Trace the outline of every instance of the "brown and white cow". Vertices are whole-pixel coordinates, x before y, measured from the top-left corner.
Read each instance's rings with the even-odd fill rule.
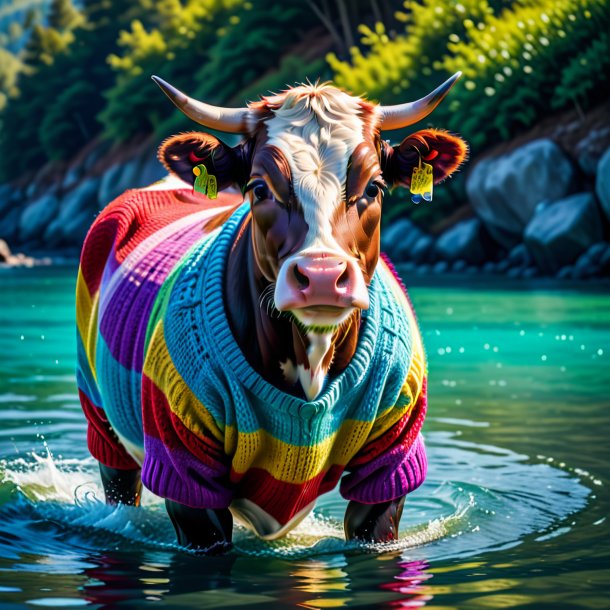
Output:
[[[398,185],[409,186],[413,169],[422,159],[433,166],[435,184],[452,174],[465,158],[467,148],[462,139],[441,130],[425,129],[408,136],[396,147],[381,139],[380,131],[401,128],[425,118],[442,100],[459,77],[459,72],[422,100],[397,106],[382,107],[348,94],[328,84],[302,85],[241,109],[218,108],[193,100],[158,77],[152,77],[166,94],[187,116],[207,127],[226,132],[247,134],[245,140],[232,149],[210,134],[195,132],[172,137],[160,148],[160,158],[167,168],[187,182],[193,182],[193,167],[202,163],[217,177],[219,190],[234,186],[248,194],[252,204],[252,253],[259,282],[252,286],[251,303],[264,297],[278,312],[289,312],[304,333],[290,333],[292,345],[285,345],[278,363],[278,350],[272,321],[262,314],[257,321],[257,342],[252,351],[261,353],[262,371],[278,373],[278,364],[283,375],[291,384],[298,380],[306,396],[312,400],[320,391],[331,366],[340,371],[350,359],[356,344],[359,312],[369,306],[367,288],[377,264],[383,190]],[[243,303],[243,299],[229,299],[229,303]],[[234,321],[245,317],[234,311]],[[338,328],[348,336],[337,337]],[[237,329],[245,337],[247,329]]]
[[[171,137],[160,147],[159,158],[171,172],[190,184],[194,182],[193,168],[202,165],[216,178],[219,192],[242,191],[251,204],[251,214],[231,250],[225,277],[226,309],[236,340],[248,361],[266,380],[288,392],[301,392],[310,401],[319,395],[327,378],[346,369],[358,345],[361,312],[369,307],[369,288],[379,257],[383,189],[410,185],[413,170],[422,160],[432,166],[435,184],[452,174],[466,157],[467,145],[460,138],[440,130],[423,128],[394,146],[381,138],[381,131],[402,128],[425,118],[442,100],[459,77],[459,72],[422,100],[384,108],[327,84],[300,85],[240,109],[218,108],[192,99],[158,77],[152,77],[176,106],[202,126],[223,132],[244,134],[244,139],[233,148],[207,132],[193,132]],[[230,519],[225,511],[195,509],[169,502],[167,506],[181,541],[205,547],[220,540],[230,541]],[[380,539],[396,533],[404,497],[380,506],[350,504],[345,522],[348,535]],[[134,503],[140,484],[123,471],[101,466],[106,497]],[[217,224],[227,218],[224,212],[217,215]]]

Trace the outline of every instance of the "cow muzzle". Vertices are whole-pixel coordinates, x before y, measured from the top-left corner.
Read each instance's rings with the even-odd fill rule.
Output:
[[[275,289],[275,306],[280,311],[290,311],[305,324],[311,326],[340,324],[354,308],[365,309],[369,307],[368,290],[362,273],[356,261],[325,253],[292,256],[281,266]]]

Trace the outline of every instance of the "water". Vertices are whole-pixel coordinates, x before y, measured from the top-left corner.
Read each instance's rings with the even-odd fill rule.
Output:
[[[425,429],[431,469],[425,485],[407,499],[399,543],[361,547],[342,541],[342,518],[345,504],[335,492],[322,497],[314,514],[285,540],[263,544],[242,528],[235,532],[235,551],[222,558],[201,558],[177,547],[161,501],[147,494],[142,509],[104,506],[95,464],[86,451],[84,420],[75,394],[73,308],[74,268],[0,270],[0,605],[2,609],[44,607],[113,607],[230,608],[243,605],[270,608],[452,608],[610,608],[609,461],[610,401],[610,295],[603,291],[522,289],[517,287],[414,286],[410,291],[422,326],[430,362],[430,410]]]

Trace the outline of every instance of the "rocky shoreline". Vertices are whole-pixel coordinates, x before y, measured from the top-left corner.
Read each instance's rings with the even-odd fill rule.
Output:
[[[554,141],[545,138],[532,141],[508,153],[490,157],[479,162],[469,173],[466,185],[473,217],[461,220],[437,236],[424,232],[407,218],[398,219],[382,233],[382,249],[394,260],[418,275],[452,273],[505,275],[510,278],[554,277],[558,279],[590,279],[610,276],[610,148],[587,159],[586,172],[571,161]],[[604,136],[610,136],[610,126]]]
[[[548,277],[577,280],[610,277],[610,130],[610,126],[593,129],[579,145],[578,155],[569,157],[553,138],[544,137],[529,141],[509,151],[488,156],[469,168],[466,183],[468,204],[459,220],[436,235],[423,230],[405,217],[396,220],[382,231],[382,249],[400,267],[417,276],[444,274],[489,275],[528,279]],[[124,190],[148,185],[164,177],[166,172],[155,156],[153,142],[140,141],[137,146],[116,150],[103,143],[94,143],[77,160],[59,172],[42,171],[34,178],[20,183],[0,185],[0,238],[5,244],[0,250],[0,265],[28,266],[77,260],[86,231],[101,209]],[[28,254],[11,254],[11,248]]]

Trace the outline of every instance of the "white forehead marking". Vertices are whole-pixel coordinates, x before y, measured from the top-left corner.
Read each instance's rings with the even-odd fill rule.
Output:
[[[333,249],[334,243],[330,223],[334,211],[344,198],[344,190],[348,162],[354,150],[364,139],[360,100],[328,85],[304,85],[289,90],[285,93],[282,105],[273,111],[274,116],[266,122],[270,144],[281,150],[286,157],[291,168],[294,192],[304,211],[304,216],[309,228],[303,249],[313,246],[318,248]]]

